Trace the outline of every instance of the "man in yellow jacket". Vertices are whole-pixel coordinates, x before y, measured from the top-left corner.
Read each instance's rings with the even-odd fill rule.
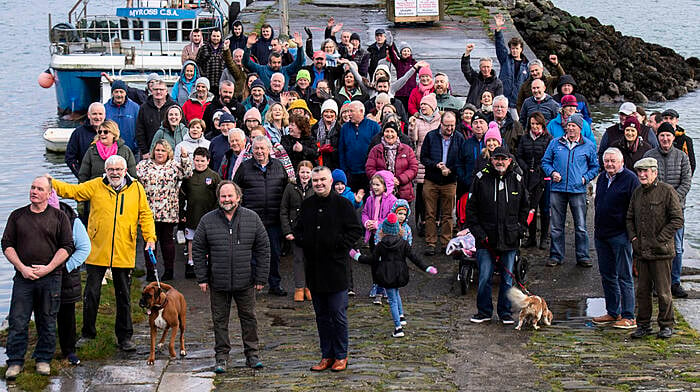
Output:
[[[89,201],[91,211],[88,223],[88,232],[91,242],[92,250],[86,261],[87,277],[84,296],[82,338],[77,342],[78,347],[95,338],[97,333],[95,325],[100,298],[101,283],[107,268],[111,268],[114,284],[117,308],[116,315],[115,332],[119,348],[124,351],[136,351],[136,346],[131,339],[133,332],[130,308],[131,273],[135,265],[137,226],[140,225],[147,249],[154,249],[156,238],[153,214],[149,207],[147,197],[141,184],[127,176],[127,162],[120,155],[112,155],[105,162],[106,176],[75,185],[56,180],[51,181],[58,196],[79,201]]]

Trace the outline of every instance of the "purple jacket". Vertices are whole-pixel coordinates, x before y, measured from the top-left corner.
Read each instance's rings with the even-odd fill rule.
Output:
[[[394,185],[394,176],[390,171],[382,170],[375,173],[383,178],[386,185],[386,191],[381,197],[379,214],[377,220],[379,225],[391,212],[393,206],[398,199],[393,195]],[[373,220],[375,205],[375,199],[374,195],[371,191],[369,196],[366,200],[365,206],[362,212],[362,224],[365,225],[366,221]],[[365,230],[365,242],[369,241],[371,234],[376,230]]]
[[[417,62],[412,56],[407,59],[402,59],[400,56],[395,45],[392,45],[389,49],[389,54],[391,62],[396,69],[397,79],[399,79],[407,73]],[[413,89],[417,86],[416,78],[414,77],[407,81],[405,85],[401,89],[396,92],[395,96],[404,97],[408,97]]]

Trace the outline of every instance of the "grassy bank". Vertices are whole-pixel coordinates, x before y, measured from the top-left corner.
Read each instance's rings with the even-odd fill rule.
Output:
[[[96,339],[78,350],[78,355],[82,361],[99,360],[108,358],[114,355],[116,351],[116,338],[114,334],[116,302],[113,283],[108,280],[108,284],[102,286],[100,304],[97,317],[96,326],[98,333]],[[19,389],[26,391],[42,391],[49,383],[49,378],[35,374],[35,362],[31,357],[37,338],[36,331],[33,321],[30,326],[29,341],[23,372],[19,375],[14,383]],[[132,319],[134,324],[144,321],[146,316],[138,306],[138,302],[141,296],[142,281],[138,277],[143,276],[143,272],[136,269],[132,275],[131,298],[131,306]],[[63,359],[54,359],[51,363],[51,376],[58,375],[60,369],[71,366]],[[76,304],[76,323],[78,336],[82,325],[82,302]],[[3,331],[0,335],[0,345],[5,346],[7,338],[7,331]],[[56,354],[55,358],[60,358],[60,348],[57,340]],[[82,272],[83,288],[85,285],[86,273]],[[0,373],[5,374],[6,366],[0,367]]]
[[[490,21],[489,11],[481,4],[475,0],[446,0],[445,13],[449,15],[461,16],[466,18],[475,17],[480,19],[484,25],[484,28],[487,29]]]

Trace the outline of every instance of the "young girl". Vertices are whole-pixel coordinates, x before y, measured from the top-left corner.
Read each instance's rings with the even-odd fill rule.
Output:
[[[365,264],[371,264],[373,280],[385,288],[387,297],[395,327],[392,336],[396,338],[404,336],[403,326],[407,324],[403,312],[402,303],[399,293],[399,288],[407,285],[409,280],[408,264],[404,261],[408,258],[421,269],[433,275],[437,274],[437,269],[424,263],[413,251],[408,241],[401,237],[401,227],[396,214],[390,213],[387,218],[382,224],[378,234],[381,238],[371,256],[363,256],[354,249],[350,251],[351,258]]]
[[[475,166],[474,173],[478,172],[485,168],[490,161],[490,155],[497,147],[502,146],[502,137],[497,123],[492,121],[489,125],[488,131],[485,133],[484,138],[485,148],[482,149],[481,153],[478,158]]]
[[[367,199],[365,206],[362,213],[362,224],[366,228],[365,241],[369,243],[370,250],[374,251],[375,245],[374,238],[379,225],[388,215],[397,199],[393,194],[395,184],[393,174],[385,170],[380,170],[370,180],[371,194]],[[374,303],[380,305],[384,290],[379,286],[373,285],[370,295],[374,294]]]

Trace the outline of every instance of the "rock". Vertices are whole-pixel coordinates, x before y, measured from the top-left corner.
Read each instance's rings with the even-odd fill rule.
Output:
[[[604,95],[603,95],[598,98],[598,102],[601,103],[606,104],[610,104],[614,102],[611,96],[610,96],[606,94]]]
[[[614,95],[619,95],[620,91],[617,85],[613,82],[609,82],[608,85],[608,92],[609,92]]]
[[[667,101],[667,100],[663,94],[659,91],[654,91],[651,97],[651,100],[659,102],[663,102]]]
[[[627,96],[631,96],[635,90],[635,86],[634,83],[628,81],[624,81],[619,85],[620,89],[620,93]]]
[[[634,91],[632,98],[633,102],[638,103],[644,104],[648,103],[649,100],[648,99],[642,92],[638,91]]]
[[[617,103],[620,103],[625,101],[625,97],[622,95],[616,95],[615,97],[614,95],[613,101]]]
[[[620,68],[615,68],[613,71],[612,77],[614,81],[618,82],[622,80],[621,79],[622,74]]]

